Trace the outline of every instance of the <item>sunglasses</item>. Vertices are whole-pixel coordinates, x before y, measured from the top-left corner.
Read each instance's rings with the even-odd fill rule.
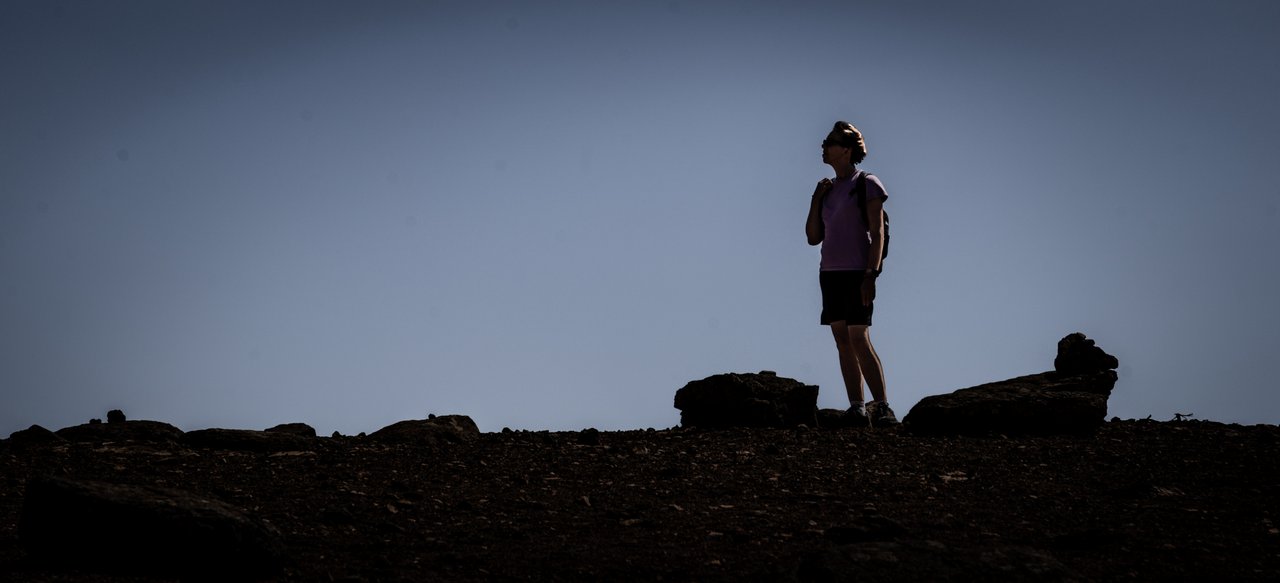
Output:
[[[824,139],[821,144],[824,149],[831,146],[848,147],[840,141],[834,141],[830,139]]]

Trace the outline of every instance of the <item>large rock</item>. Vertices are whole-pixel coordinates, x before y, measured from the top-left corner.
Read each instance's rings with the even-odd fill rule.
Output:
[[[121,421],[110,423],[89,423],[61,429],[55,433],[68,441],[98,443],[110,441],[130,441],[165,444],[177,443],[184,433],[175,426],[163,422],[139,420],[137,421]]]
[[[225,503],[180,490],[48,477],[28,481],[19,527],[19,538],[36,561],[96,572],[235,580],[255,579],[278,574],[284,559],[284,548],[279,534],[274,528]]]
[[[1077,332],[1064,337],[1058,344],[1058,353],[1054,361],[1055,371],[1066,375],[1085,374],[1113,370],[1119,367],[1118,359],[1104,351],[1083,334]]]
[[[1095,431],[1105,421],[1107,398],[1105,394],[1082,390],[1061,390],[1072,385],[1077,378],[1084,387],[1096,386],[1099,380],[1090,377],[1055,377],[1056,373],[1044,373],[958,390],[949,394],[926,397],[913,407],[902,421],[908,430],[916,434],[979,435],[993,434],[1024,435],[1084,434]]]
[[[956,435],[1016,434],[1023,435],[1086,434],[1094,431],[1104,423],[1107,411],[1107,400],[1116,383],[1118,360],[1096,347],[1092,341],[1077,332],[1059,341],[1059,353],[1055,361],[1059,370],[1021,377],[958,390],[948,394],[927,397],[914,406],[903,420],[904,426],[913,433]]]
[[[187,432],[183,440],[187,446],[194,448],[257,452],[262,453],[309,450],[316,448],[319,442],[314,438],[310,438],[287,432],[279,432],[212,428]]]
[[[470,417],[461,415],[432,416],[425,420],[407,420],[398,422],[383,428],[371,434],[369,438],[385,443],[432,445],[450,442],[456,443],[472,439],[480,435],[478,427]]]
[[[688,427],[720,428],[737,427],[793,427],[799,425],[816,426],[818,386],[801,384],[798,380],[778,376],[769,370],[755,374],[742,374],[732,373],[716,375],[688,383],[676,392],[674,406],[681,411],[681,425]]]
[[[317,437],[317,433],[315,429],[307,424],[303,423],[287,423],[285,424],[280,424],[264,430],[269,433],[283,433],[312,438]]]

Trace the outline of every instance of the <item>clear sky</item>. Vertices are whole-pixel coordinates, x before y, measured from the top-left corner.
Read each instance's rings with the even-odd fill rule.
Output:
[[[1280,156],[1280,3],[1203,1],[569,2],[80,1],[0,0],[0,436],[36,423],[55,429],[101,416],[110,408],[192,429],[308,422],[323,433],[372,431],[395,421],[448,413],[470,414],[483,430],[671,427],[679,422],[672,396],[686,382],[719,373],[771,370],[821,387],[820,407],[846,406],[830,331],[818,325],[817,248],[806,246],[803,225],[814,183],[832,172],[820,162],[819,143],[837,118],[861,128],[870,152],[864,165],[886,184],[893,237],[871,333],[885,365],[890,399],[900,417],[927,395],[1052,368],[1057,339],[1083,331],[1122,362],[1110,415],[1167,419],[1176,413],[1240,423],[1280,423],[1275,361],[1280,351],[1280,187],[1274,173]]]

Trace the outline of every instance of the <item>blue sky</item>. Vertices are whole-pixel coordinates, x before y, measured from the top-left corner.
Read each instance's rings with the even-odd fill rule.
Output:
[[[36,423],[55,428],[102,416],[109,407],[183,427],[264,427],[294,420],[349,434],[432,413],[470,414],[483,430],[669,427],[679,422],[672,395],[686,382],[722,372],[770,370],[820,386],[820,407],[845,406],[831,333],[818,325],[817,250],[806,245],[802,226],[813,184],[828,175],[817,145],[837,118],[861,127],[870,151],[864,167],[883,178],[894,236],[872,334],[886,368],[890,400],[901,417],[923,396],[1051,368],[1057,339],[1084,331],[1122,362],[1111,415],[1167,419],[1175,412],[1240,423],[1280,422],[1271,364],[1280,348],[1279,188],[1274,177],[1280,104],[1280,6],[1263,2],[552,2],[0,2],[0,393],[0,435]]]

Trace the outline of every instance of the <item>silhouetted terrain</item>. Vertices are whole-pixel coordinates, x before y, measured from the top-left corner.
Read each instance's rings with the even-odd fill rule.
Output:
[[[465,439],[392,443],[362,437],[304,438],[299,449],[193,447],[187,442],[72,442],[25,446],[0,441],[0,579],[43,581],[136,581],[150,578],[94,574],[30,560],[17,536],[28,478],[44,475],[181,489],[240,508],[278,529],[288,557],[277,581],[689,580],[716,581],[765,580],[1269,580],[1280,572],[1280,428],[1202,422],[1111,421],[1089,437],[917,437],[897,429],[765,429],[487,433]],[[114,525],[102,524],[95,536],[112,537]]]

